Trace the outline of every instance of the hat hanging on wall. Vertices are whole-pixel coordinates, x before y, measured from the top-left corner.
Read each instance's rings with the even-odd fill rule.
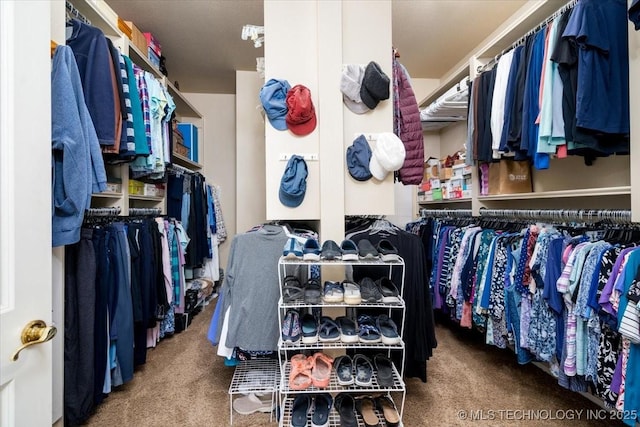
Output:
[[[349,173],[355,180],[362,181],[368,181],[372,176],[369,167],[372,154],[369,144],[364,135],[360,135],[354,140],[352,145],[347,148],[346,159]]]
[[[357,114],[363,114],[370,110],[362,101],[360,92],[365,71],[364,65],[358,64],[347,64],[344,67],[341,79],[340,86],[341,91],[343,94],[343,102],[351,111]]]
[[[280,183],[279,194],[279,199],[284,206],[291,207],[297,207],[303,202],[306,191],[306,183],[308,172],[307,165],[303,157],[296,155],[292,155],[287,164]]]
[[[388,132],[378,134],[375,148],[372,153],[369,168],[373,177],[381,181],[384,180],[388,173],[394,171],[399,170],[402,166],[404,162],[406,154],[405,148],[403,143],[394,133]]]
[[[302,136],[307,135],[315,129],[317,121],[315,110],[311,97],[310,91],[306,86],[298,84],[290,89],[286,97],[286,102],[288,109],[286,116],[286,123],[289,130],[294,134]]]
[[[375,109],[380,101],[388,99],[390,95],[390,79],[382,70],[380,66],[376,62],[372,61],[366,66],[360,91],[360,95],[363,103],[370,109]]]
[[[269,79],[261,89],[259,96],[266,116],[273,127],[278,130],[287,130],[286,116],[288,111],[286,99],[290,89],[290,85],[287,80]]]

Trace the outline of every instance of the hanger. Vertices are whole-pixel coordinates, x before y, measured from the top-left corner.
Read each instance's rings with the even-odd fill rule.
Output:
[[[369,228],[369,234],[375,234],[382,231],[390,233],[396,235],[396,226],[384,218],[381,218],[374,221]]]

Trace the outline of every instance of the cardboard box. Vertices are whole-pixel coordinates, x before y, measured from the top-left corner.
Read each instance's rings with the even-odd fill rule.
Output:
[[[147,51],[147,43],[146,39],[144,35],[135,25],[132,21],[124,21],[127,25],[131,27],[131,41],[134,46],[144,55]]]
[[[194,124],[188,123],[178,123],[178,128],[182,135],[184,140],[184,145],[190,149],[189,159],[195,162],[198,162],[198,128]]]
[[[118,17],[118,27],[120,31],[122,31],[129,40],[132,40],[132,32],[133,30],[131,25],[129,25],[133,23],[130,21],[125,21]]]
[[[144,187],[143,194],[147,196],[164,197],[165,192],[165,188],[163,184],[144,183]]]
[[[429,158],[424,164],[424,172],[423,179],[425,182],[431,179],[439,177],[439,160],[434,158]]]
[[[439,169],[439,178],[441,181],[450,180],[453,174],[453,170],[452,168],[448,168],[444,167]]]
[[[136,195],[144,195],[144,183],[136,180],[131,179],[130,181],[129,179],[129,194]]]
[[[190,149],[182,144],[177,143],[173,143],[173,152],[178,155],[182,156],[186,158],[190,158]]]
[[[152,47],[148,47],[147,51],[147,55],[149,60],[151,64],[157,68],[161,67],[160,66],[160,57],[150,48]]]
[[[433,189],[432,192],[432,196],[433,196],[432,200],[442,200],[443,198],[443,193],[441,188],[437,189]]]

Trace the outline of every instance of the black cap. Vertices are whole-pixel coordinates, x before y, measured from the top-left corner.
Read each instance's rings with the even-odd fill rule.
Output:
[[[381,100],[385,100],[389,98],[390,94],[389,85],[390,87],[390,79],[382,70],[380,66],[372,60],[366,67],[360,91],[361,98],[363,102],[368,108],[373,109],[376,107]]]

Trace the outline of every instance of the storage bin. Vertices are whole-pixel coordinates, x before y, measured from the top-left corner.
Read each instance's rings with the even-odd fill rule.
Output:
[[[131,27],[131,41],[134,46],[144,55],[147,50],[147,43],[146,39],[144,35],[135,25],[132,21],[124,21],[127,25]]]
[[[146,33],[143,33],[147,43],[147,45],[159,58],[161,55],[161,48],[160,44],[157,40],[153,35],[153,34],[149,32],[144,32]]]
[[[194,124],[188,123],[178,123],[178,129],[181,133],[183,137],[184,144],[190,151],[188,158],[194,162],[198,162],[198,128]]]
[[[129,194],[134,195],[144,195],[144,183],[136,180],[129,180]]]

